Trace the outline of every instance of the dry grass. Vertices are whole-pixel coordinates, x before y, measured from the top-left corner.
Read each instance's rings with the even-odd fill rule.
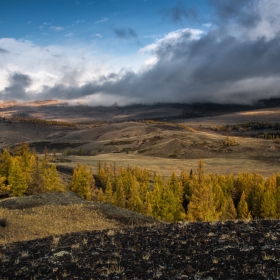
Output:
[[[64,164],[73,167],[78,163],[85,164],[85,163],[93,168],[93,172],[96,172],[96,168],[99,161],[110,163],[115,163],[119,166],[130,166],[134,167],[137,166],[141,168],[145,168],[151,171],[155,171],[160,174],[167,176],[170,176],[174,170],[179,175],[182,170],[195,170],[197,167],[199,158],[191,159],[171,159],[148,156],[128,154],[117,154],[112,153],[108,154],[102,154],[90,157],[83,157],[73,156],[69,157],[73,162]],[[273,173],[279,173],[279,164],[276,164],[255,159],[251,159],[244,153],[234,157],[228,154],[226,156],[222,157],[203,158],[205,171],[207,173],[231,174],[230,173],[236,174],[245,171],[252,172],[257,172],[265,176],[269,176]]]
[[[180,123],[196,127],[200,125],[206,126],[215,126],[220,125],[240,123],[251,122],[280,122],[280,107],[277,108],[259,109],[248,111],[232,113],[219,116],[211,117],[200,118],[188,119],[180,119],[173,122]]]
[[[51,235],[58,235],[73,232],[77,232],[87,230],[100,230],[119,227],[116,222],[105,219],[103,215],[91,207],[91,206],[79,204],[75,204],[73,205],[64,206],[58,205],[48,205],[37,207],[20,210],[11,210],[3,208],[0,208],[0,217],[7,217],[8,225],[6,228],[1,228],[0,235],[0,244],[2,244],[45,237]]]

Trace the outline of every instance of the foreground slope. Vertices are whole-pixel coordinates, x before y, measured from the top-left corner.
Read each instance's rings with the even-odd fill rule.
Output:
[[[32,241],[16,243],[0,247],[0,273],[1,279],[149,279],[267,279],[279,279],[280,255],[280,222],[263,220],[247,222],[201,223],[177,224],[130,228],[118,230],[90,231],[40,239]]]

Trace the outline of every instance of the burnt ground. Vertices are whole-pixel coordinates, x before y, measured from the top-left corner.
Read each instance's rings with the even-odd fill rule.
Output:
[[[241,221],[206,223],[162,224],[154,226],[75,233],[24,242],[14,243],[0,246],[0,279],[137,279],[255,279],[280,279],[280,223],[277,219],[245,222]]]

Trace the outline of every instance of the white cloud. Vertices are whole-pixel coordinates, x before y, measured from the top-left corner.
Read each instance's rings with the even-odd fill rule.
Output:
[[[41,90],[43,86],[53,86],[56,84],[63,84],[66,86],[80,86],[89,81],[93,81],[103,75],[107,75],[113,71],[121,68],[121,66],[109,66],[109,62],[111,58],[102,56],[98,51],[93,52],[94,46],[89,44],[85,45],[76,44],[66,45],[51,45],[43,47],[37,45],[27,40],[22,41],[9,38],[1,38],[0,43],[1,47],[9,52],[4,56],[1,57],[0,73],[0,91],[4,89],[8,84],[9,76],[15,72],[19,72],[30,77],[33,81],[32,85],[28,88],[28,92],[33,92],[35,99],[36,93]]]
[[[158,57],[157,59],[156,51],[164,44],[169,44],[170,46],[174,46],[181,42],[181,41],[190,40],[195,40],[199,39],[204,32],[202,30],[196,29],[184,28],[186,29],[180,29],[169,33],[162,38],[158,39],[156,39],[154,43],[151,44],[139,49],[139,53],[143,55],[147,53],[151,53],[151,56],[147,57],[142,66],[145,70],[149,69],[150,68],[158,62]]]
[[[72,37],[74,34],[70,32],[71,33],[69,33],[64,36],[68,37]]]
[[[105,22],[109,20],[109,19],[105,17],[102,19],[94,22],[94,24],[101,23]]]
[[[62,26],[51,26],[51,29],[57,32],[63,31],[65,28]]]
[[[102,38],[102,35],[98,33],[93,34],[97,37]]]
[[[156,39],[155,43],[148,45],[144,47],[139,50],[140,53],[149,52],[154,52],[163,44],[167,43],[171,45],[173,45],[177,44],[182,40],[186,40],[186,38],[189,40],[195,40],[199,39],[204,32],[202,30],[196,29],[184,28],[186,29],[180,29],[169,33],[162,38],[160,39]]]
[[[86,22],[83,20],[79,20],[79,19],[75,21],[75,24],[78,24]]]

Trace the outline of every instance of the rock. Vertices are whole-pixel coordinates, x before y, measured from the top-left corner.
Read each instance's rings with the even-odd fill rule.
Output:
[[[195,270],[191,265],[187,265],[187,273],[190,274],[195,272]]]
[[[70,255],[70,252],[66,251],[61,251],[54,254],[55,257],[61,257],[65,255]]]

